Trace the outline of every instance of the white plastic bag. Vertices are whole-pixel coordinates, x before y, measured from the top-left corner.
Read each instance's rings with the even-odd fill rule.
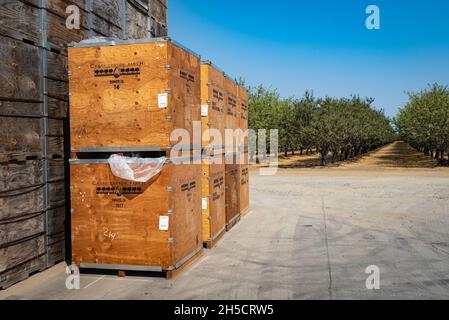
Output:
[[[127,157],[116,155],[111,155],[108,161],[111,170],[114,176],[130,181],[146,183],[152,178],[161,172],[165,163],[168,159],[166,157],[158,158],[149,158]]]

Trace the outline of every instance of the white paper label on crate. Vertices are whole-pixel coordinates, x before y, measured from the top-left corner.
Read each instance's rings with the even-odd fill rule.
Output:
[[[207,210],[208,201],[207,198],[203,198],[202,201],[202,208],[203,210]]]
[[[202,117],[206,117],[208,116],[208,112],[209,106],[207,105],[201,105],[201,115]]]
[[[169,227],[169,217],[167,216],[160,216],[159,223],[159,229],[162,231],[168,231]]]
[[[158,94],[158,107],[161,109],[166,109],[168,105],[168,94],[166,93],[161,93],[163,94]]]

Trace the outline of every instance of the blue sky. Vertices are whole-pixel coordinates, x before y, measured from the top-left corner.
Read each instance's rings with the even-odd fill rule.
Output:
[[[245,78],[248,84],[270,86],[278,89],[282,96],[302,96],[305,90],[313,90],[316,96],[348,96],[355,93],[375,98],[375,106],[384,109],[389,116],[394,116],[398,108],[407,102],[406,91],[416,91],[434,82],[449,85],[449,0],[414,1],[410,0],[344,0],[326,1],[299,0],[295,1],[237,0],[169,0],[169,35],[201,55],[203,59],[211,60],[222,69],[232,76]],[[381,15],[381,30],[367,30],[365,26],[366,15],[365,10],[369,4],[378,5]]]

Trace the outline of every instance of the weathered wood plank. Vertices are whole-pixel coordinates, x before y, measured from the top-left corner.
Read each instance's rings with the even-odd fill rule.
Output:
[[[155,21],[161,24],[166,27],[167,25],[167,8],[164,4],[157,0],[152,0],[151,2],[150,0],[149,14]]]
[[[48,100],[48,115],[50,118],[59,119],[64,119],[68,117],[68,102],[66,101],[61,100],[49,97]]]
[[[128,38],[133,39],[137,39],[146,38],[149,36],[148,27],[148,13],[141,10],[133,4],[127,1],[126,12],[126,34]]]
[[[41,103],[32,102],[10,101],[4,101],[0,100],[0,116],[5,116],[5,117],[9,116],[20,117],[39,117],[43,116],[41,109]]]
[[[100,17],[119,28],[121,28],[121,0],[103,0],[101,1],[93,1],[93,11],[96,15]]]
[[[45,209],[43,199],[44,188],[43,181],[43,161],[39,160],[33,160],[20,163],[14,163],[0,164],[0,220],[4,220],[11,219],[40,212]]]
[[[35,45],[41,44],[40,21],[39,7],[31,5],[22,1],[14,0],[3,0],[0,7],[0,34],[9,36],[21,41],[26,40],[31,42]]]
[[[30,100],[39,101],[41,97],[40,90],[40,55],[39,48],[16,40],[0,36],[0,61],[2,61],[2,68],[0,68],[0,98],[10,100],[14,99],[21,100]]]
[[[67,57],[61,54],[49,51],[47,54],[47,77],[55,80],[68,81],[68,77],[67,72],[68,72],[67,65]]]
[[[26,157],[38,157],[42,156],[42,120],[39,118],[32,118],[10,117],[0,116],[0,135],[1,139],[0,148],[0,157],[8,157],[10,160],[14,160],[14,154],[22,154]]]
[[[92,16],[92,27],[93,31],[97,33],[97,36],[114,37],[118,38],[122,38],[123,34],[123,32],[121,28],[94,14]]]
[[[4,247],[0,246],[0,277],[8,271],[13,269],[22,264],[26,263],[35,259],[41,256],[45,255],[46,251],[45,244],[45,233],[39,233],[34,236],[30,239],[23,240],[17,243],[13,243],[9,245]]]
[[[67,45],[72,42],[79,42],[84,39],[88,37],[88,30],[85,26],[81,25],[80,29],[71,29],[67,28],[66,23],[66,19],[59,16],[50,12],[47,12],[48,45],[52,50],[57,51],[67,56]],[[87,19],[86,15],[88,14],[81,10],[82,19]]]
[[[45,267],[45,256],[43,255],[36,258],[30,260],[26,262],[0,274],[0,289],[5,289],[15,284],[28,278],[32,274],[39,271],[43,270]]]

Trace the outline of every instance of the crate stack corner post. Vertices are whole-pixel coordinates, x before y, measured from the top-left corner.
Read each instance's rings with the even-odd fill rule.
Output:
[[[167,1],[154,0],[3,0],[0,9],[0,55],[3,65],[0,71],[0,133],[2,140],[0,147],[0,288],[8,287],[36,272],[50,267],[66,258],[67,214],[68,144],[68,99],[67,44],[80,41],[91,36],[110,36],[124,38],[154,37],[167,35]],[[70,14],[79,12],[79,28],[71,25]]]
[[[170,276],[202,253],[202,235],[201,192],[202,187],[201,166],[192,162],[194,151],[202,147],[193,145],[193,122],[201,122],[200,89],[200,57],[168,38],[153,39],[120,41],[80,44],[69,49],[70,88],[71,148],[73,158],[71,162],[72,249],[74,262],[83,268],[111,269],[121,271],[158,271]],[[135,182],[114,176],[108,163],[109,156],[116,153],[132,156],[139,155],[145,158],[166,156],[168,160],[160,173],[147,182]],[[177,142],[172,140],[171,133],[178,129],[183,129],[191,139],[180,143],[189,150],[186,160],[175,149]]]

